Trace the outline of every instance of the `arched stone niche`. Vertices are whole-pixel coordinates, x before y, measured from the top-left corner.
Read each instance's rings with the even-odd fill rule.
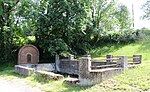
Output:
[[[39,60],[39,52],[37,48],[33,45],[27,45],[23,46],[19,51],[18,56],[18,64],[38,64]]]

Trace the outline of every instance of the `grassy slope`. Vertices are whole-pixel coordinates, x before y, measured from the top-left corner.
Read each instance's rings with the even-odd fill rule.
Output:
[[[36,86],[40,88],[44,91],[49,92],[80,92],[78,91],[85,92],[123,92],[121,91],[125,92],[125,91],[129,92],[148,91],[150,88],[150,58],[149,60],[150,54],[150,32],[147,32],[148,37],[147,35],[146,39],[130,44],[126,45],[114,44],[110,44],[100,49],[93,50],[91,53],[92,55],[97,56],[102,55],[102,56],[107,54],[122,55],[132,56],[134,54],[142,54],[143,56],[143,60],[142,65],[136,68],[125,72],[113,78],[96,85],[87,87],[81,87],[74,85],[69,85],[62,82],[64,81],[47,81],[47,80],[40,77],[30,76],[31,77],[25,76],[21,76],[14,73],[14,68],[8,67],[6,67],[0,68],[0,78],[4,78],[8,80],[17,79],[24,80],[29,84],[32,86]]]
[[[146,30],[143,32],[145,33],[144,38],[145,39],[141,39],[141,40],[134,43],[129,44],[125,45],[121,44],[109,44],[101,48],[98,48],[92,51],[91,50],[91,55],[95,57],[99,56],[99,55],[103,56],[104,55],[111,54],[116,55],[120,55],[118,56],[123,55],[132,56],[134,54],[141,54],[143,55],[143,59],[144,61],[146,60],[150,60],[149,58],[150,56],[150,30]]]

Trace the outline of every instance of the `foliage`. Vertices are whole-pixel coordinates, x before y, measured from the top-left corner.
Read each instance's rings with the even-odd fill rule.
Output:
[[[54,56],[56,54],[65,55],[71,53],[71,54],[80,55],[86,54],[92,49],[93,49],[101,44],[112,42],[129,42],[136,39],[138,35],[134,35],[138,32],[137,31],[130,29],[131,25],[131,21],[127,7],[123,5],[117,3],[117,0],[93,0],[95,1],[87,0],[13,0],[15,1],[7,0],[0,0],[0,5],[1,3],[0,10],[0,36],[1,34],[0,41],[0,51],[1,49],[0,56],[3,61],[7,61],[13,57],[15,51],[15,55],[20,47],[26,44],[34,44],[39,48],[40,52],[40,60],[44,57]],[[33,36],[34,40],[30,40]]]
[[[150,44],[149,43],[150,35],[150,31],[147,29],[141,29],[137,31],[142,32],[142,34],[145,34],[140,36],[145,36],[141,38],[138,40],[132,43],[111,43],[103,44],[99,47],[92,50],[91,50],[89,54],[94,57],[97,57],[109,54],[118,55],[116,56],[122,55],[131,56],[136,53],[137,54],[142,54],[143,58],[142,56],[143,60],[149,60],[148,56],[149,57],[150,56],[149,51],[150,51],[149,48]]]
[[[115,31],[116,27],[117,29],[116,24],[117,20],[114,15],[115,15],[116,7],[117,6],[115,1],[113,0],[109,1],[111,0],[95,0],[95,2],[93,2],[92,9],[93,10],[92,15],[93,29],[92,27],[93,31],[92,29],[93,33],[93,36],[92,34],[93,38],[91,39],[93,39],[93,43],[97,44],[95,43],[99,42],[101,36],[106,35],[106,33],[109,31],[113,31],[111,30]]]
[[[15,17],[13,12],[14,12],[15,7],[19,1],[19,0],[12,1],[8,0],[0,0],[0,40],[1,38],[0,43],[0,60],[1,62],[5,62],[6,63],[7,61],[12,59],[12,57],[16,56],[14,55],[13,54],[15,46],[13,40],[14,36],[16,35],[15,32],[15,20],[14,16]]]
[[[83,0],[85,1],[79,0],[74,1],[66,0],[62,1],[58,0],[51,0],[47,2],[44,2],[48,4],[47,5],[42,11],[39,12],[45,12],[41,14],[39,14],[38,23],[37,27],[38,27],[36,34],[35,33],[36,38],[36,42],[42,49],[43,47],[43,51],[47,51],[50,52],[51,55],[60,54],[64,51],[64,52],[69,51],[73,53],[74,52],[75,52],[74,54],[78,53],[79,54],[85,54],[84,51],[86,49],[84,39],[86,35],[86,28],[88,21],[89,3],[91,1],[87,0]],[[41,5],[40,7],[42,7]]]
[[[90,29],[92,29],[91,40],[93,42],[90,42],[96,46],[97,45],[106,43],[111,42],[130,42],[130,40],[126,39],[127,37],[125,36],[129,36],[132,35],[133,31],[133,29],[131,29],[131,24],[132,22],[130,18],[128,8],[126,6],[119,3],[118,5],[117,2],[118,1],[112,0],[95,0],[95,4],[94,2],[93,5],[92,11],[93,9],[92,16],[92,21],[93,27]],[[126,38],[123,41],[122,38]],[[130,33],[130,34],[127,34],[127,32]],[[135,40],[134,38],[133,40]]]
[[[130,29],[132,22],[130,16],[129,17],[130,14],[128,10],[127,6],[120,4],[119,4],[117,9],[115,15],[118,20],[119,24],[118,25],[120,29],[119,31],[127,30],[130,31],[127,29]]]
[[[150,5],[150,0],[146,0],[145,4],[142,5],[142,8],[144,12],[144,13],[143,17],[142,15],[143,19],[148,19],[149,21],[150,17],[150,7],[149,9]]]
[[[105,35],[107,39],[109,36],[108,32],[112,30],[115,34],[116,30],[121,31],[125,30],[130,31],[131,21],[129,17],[129,13],[126,6],[122,5],[118,6],[115,0],[110,1],[108,0],[96,0],[93,2],[89,1],[91,0],[87,0],[81,1],[82,0],[72,1],[67,0],[63,1],[52,0],[50,1],[43,1],[41,5],[38,7],[42,8],[42,9],[39,14],[40,17],[38,17],[37,22],[37,28],[35,36],[36,36],[36,43],[42,50],[47,52],[51,54],[51,55],[60,54],[64,52],[69,52],[69,53],[81,55],[82,54],[86,54],[90,49],[92,47],[101,41],[103,41],[101,38]],[[58,48],[56,49],[60,49],[60,53],[54,48],[56,44],[51,44],[53,39],[61,39],[64,45],[64,46]],[[44,7],[43,6],[43,2],[44,4],[45,2]],[[46,44],[51,43],[48,45]]]
[[[109,35],[110,42],[117,42],[128,43],[136,41],[145,38],[143,37],[144,33],[142,31],[144,30],[136,30],[130,29],[128,30],[124,30],[120,32],[111,33],[107,34]]]

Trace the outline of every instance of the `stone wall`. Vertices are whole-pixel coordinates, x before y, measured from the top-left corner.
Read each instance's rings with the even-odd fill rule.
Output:
[[[47,71],[55,71],[55,63],[48,63],[44,64],[21,64],[21,66],[24,66],[29,68],[33,68],[34,70]]]
[[[118,64],[119,67],[106,68],[100,69],[91,69],[91,66],[94,65],[100,65],[97,63],[93,63],[92,65],[91,61],[91,57],[82,57],[79,62],[79,77],[80,85],[82,86],[93,85],[101,82],[108,79],[113,77],[125,71],[126,70],[131,69],[137,66],[136,64],[132,65],[133,66],[129,65],[128,64],[128,57],[126,56],[119,56],[119,58],[116,64]],[[140,64],[142,59],[140,58],[143,56],[139,55],[136,55],[136,58],[132,58],[134,59],[134,62],[139,62]],[[105,63],[101,63],[101,65],[103,64]],[[109,64],[111,63],[110,61]]]
[[[55,59],[56,67],[56,71],[58,72],[72,74],[78,75],[79,67],[78,69],[79,65],[78,66],[79,62],[79,61],[74,59],[74,56],[72,55],[70,55],[68,59],[59,59],[59,57],[57,54]]]
[[[59,57],[60,56],[56,55],[56,60],[55,58],[56,62],[55,60],[56,66],[56,71],[58,72],[72,74],[79,75],[79,70],[80,72],[79,68],[80,64],[79,65],[80,60],[75,60],[72,55],[68,57],[70,58],[66,59],[59,59]],[[127,65],[128,66],[127,60],[128,62],[128,57],[122,56],[118,56],[118,60],[117,62],[113,62],[113,55],[107,55],[106,58],[107,59],[106,62],[96,62],[92,61],[92,63],[90,59],[90,62],[91,66],[100,66],[105,65],[118,64],[118,66],[114,67],[116,66],[112,66],[112,68],[115,68],[119,66],[124,67],[122,68],[126,70],[127,69],[128,69]],[[141,55],[133,55],[133,57],[137,57],[132,59],[134,60],[132,61],[136,62],[138,61],[141,62],[141,56]],[[87,57],[92,58],[89,56],[90,55],[86,56],[84,57]],[[136,58],[138,57],[140,57],[140,58]],[[105,68],[107,68],[106,66]],[[109,66],[108,68],[110,68]]]
[[[15,65],[15,72],[22,75],[34,75],[44,77],[48,79],[58,80],[63,79],[64,79],[64,76],[59,74],[55,74],[54,72],[50,72],[55,70],[55,68],[53,66],[55,65],[51,64],[39,64],[41,65],[35,64],[24,64],[22,65]]]
[[[60,75],[54,74],[52,73],[53,71],[58,72],[72,74],[78,75],[80,83],[79,84],[83,86],[96,84],[113,77],[122,72],[126,70],[131,69],[134,67],[135,67],[142,62],[142,55],[133,55],[133,57],[131,57],[133,60],[129,62],[128,59],[130,57],[126,56],[118,56],[117,62],[113,62],[112,57],[111,55],[107,55],[107,61],[105,62],[91,62],[91,57],[89,56],[83,57],[78,60],[75,60],[71,54],[68,59],[59,59],[59,57],[60,56],[56,55],[55,64],[54,63],[46,64],[26,64],[16,65],[15,68],[15,72],[18,73],[28,75],[30,75],[34,73],[38,75],[42,75],[42,76],[46,74],[47,77],[51,79],[56,79],[57,77],[61,77],[57,79],[59,79],[64,78]],[[92,65],[93,66],[99,67],[104,66],[103,68],[99,69],[98,68],[94,69],[93,69]],[[117,64],[117,67],[114,66],[110,67],[105,67],[115,63],[116,66]]]
[[[27,67],[19,65],[15,65],[15,72],[19,74],[26,75],[30,75],[34,74],[34,69],[32,68]]]
[[[75,60],[60,60],[60,64],[59,65],[60,71],[59,72],[63,73],[74,74],[78,74],[79,69],[78,68],[79,64],[78,66],[79,62],[78,64],[79,61]]]

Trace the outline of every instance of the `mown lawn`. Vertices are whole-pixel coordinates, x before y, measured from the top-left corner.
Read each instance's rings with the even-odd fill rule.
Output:
[[[98,48],[95,50],[91,51],[91,53],[94,57],[102,55],[101,56],[108,54],[119,55],[124,55],[131,56],[134,54],[142,54],[143,56],[143,60],[142,65],[139,66],[134,69],[130,70],[127,71],[113,78],[96,85],[90,86],[82,87],[75,85],[70,85],[62,82],[64,81],[56,81],[48,80],[44,78],[32,76],[22,76],[14,73],[14,67],[8,66],[8,67],[6,66],[0,67],[0,78],[2,78],[10,81],[14,79],[18,79],[26,81],[27,84],[38,87],[42,90],[46,92],[137,92],[150,91],[150,49],[150,35],[148,35],[145,40],[138,41],[134,43],[125,45],[115,44],[110,44],[102,48]]]

